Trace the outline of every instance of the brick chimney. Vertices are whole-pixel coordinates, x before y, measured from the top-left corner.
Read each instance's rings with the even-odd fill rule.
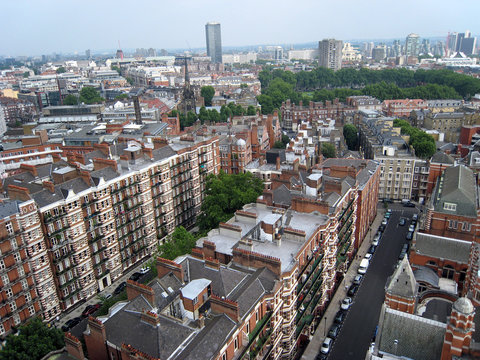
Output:
[[[156,327],[160,325],[160,318],[156,313],[149,311],[144,310],[141,315],[141,321],[145,322],[153,326],[154,327]]]
[[[213,313],[225,314],[235,321],[239,321],[239,307],[237,302],[223,298],[217,296],[212,294],[210,298],[211,309]]]
[[[95,171],[98,170],[108,167],[110,167],[114,170],[116,171],[118,166],[117,162],[115,160],[107,159],[95,158],[93,159],[94,169]]]
[[[19,200],[26,201],[31,199],[30,197],[29,190],[26,188],[10,184],[7,188],[7,192],[9,197],[13,200]]]
[[[103,360],[109,358],[107,350],[106,341],[106,332],[105,325],[99,320],[94,317],[90,316],[88,320],[88,326],[90,330],[90,333],[85,333],[84,337],[87,348],[89,351],[89,360]]]
[[[42,184],[44,188],[48,190],[52,193],[56,192],[55,191],[54,183],[50,181],[44,181]]]
[[[81,342],[80,343],[79,339],[74,336],[69,332],[67,332],[64,336],[65,346],[68,353],[71,356],[78,360],[84,360],[85,358]]]
[[[146,285],[136,282],[132,280],[127,280],[127,284],[126,288],[127,296],[128,300],[130,301],[139,296],[139,295],[143,295],[148,302],[154,307],[155,305],[155,295],[154,290],[150,287]]]
[[[159,257],[158,256],[156,263],[158,278],[162,278],[162,277],[171,272],[183,283],[184,283],[183,269],[182,269],[181,265],[178,264],[170,260]]]
[[[281,161],[280,156],[277,156],[276,161],[276,170],[280,170],[281,165]]]
[[[27,171],[35,177],[38,177],[38,173],[37,169],[34,165],[30,165],[22,163],[21,165],[20,163],[20,168],[21,170],[25,170]]]
[[[100,151],[106,156],[110,156],[110,149],[108,144],[104,143],[96,144],[98,143],[94,144],[93,143],[93,148]]]

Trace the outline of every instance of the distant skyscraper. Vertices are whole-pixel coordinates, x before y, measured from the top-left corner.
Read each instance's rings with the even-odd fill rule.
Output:
[[[221,34],[221,30],[220,23],[210,22],[205,25],[207,54],[211,59],[212,63],[222,63],[222,53]]]
[[[329,39],[325,39],[319,42],[319,66],[324,67],[331,69],[335,71],[341,69],[342,61],[342,52],[343,44],[341,40]]]
[[[416,56],[418,55],[419,47],[419,35],[417,34],[412,33],[407,36],[405,46],[405,55],[410,56]]]

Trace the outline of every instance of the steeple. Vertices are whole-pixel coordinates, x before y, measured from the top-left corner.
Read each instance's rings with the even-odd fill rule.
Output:
[[[400,263],[387,284],[385,298],[385,303],[389,308],[413,314],[415,310],[415,305],[417,293],[417,287],[416,280],[408,260],[407,256],[405,256]]]

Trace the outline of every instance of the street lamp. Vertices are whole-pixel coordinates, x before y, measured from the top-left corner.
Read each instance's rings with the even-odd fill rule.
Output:
[[[324,328],[324,338],[326,336],[326,332],[327,322],[327,318],[325,315],[324,321],[325,319]]]

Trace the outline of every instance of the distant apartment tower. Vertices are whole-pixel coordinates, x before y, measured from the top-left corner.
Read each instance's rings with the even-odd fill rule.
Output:
[[[221,30],[220,23],[210,22],[205,25],[207,54],[211,59],[212,63],[222,63],[222,55],[221,34]]]
[[[419,47],[419,38],[420,38],[418,34],[417,34],[412,33],[407,36],[405,46],[405,55],[410,56],[416,56],[418,55]]]
[[[331,69],[335,71],[341,69],[342,57],[342,52],[343,44],[341,40],[329,39],[325,39],[319,42],[319,66],[324,67]]]

